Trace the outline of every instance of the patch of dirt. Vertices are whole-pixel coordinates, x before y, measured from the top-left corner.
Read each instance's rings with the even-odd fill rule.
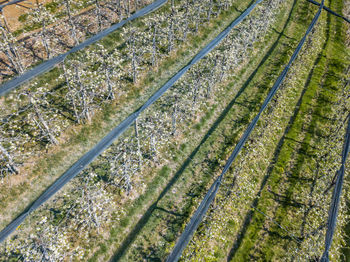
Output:
[[[120,18],[115,9],[113,3],[108,1],[104,2],[100,2],[101,22],[101,29],[99,26],[97,15],[97,9],[95,4],[81,10],[74,15],[72,20],[75,26],[77,40],[81,43],[87,38],[98,33],[99,31],[108,28],[112,24],[118,22]],[[41,34],[41,28],[25,33],[17,37],[18,41],[16,46],[20,59],[24,71],[32,65],[44,60],[47,60],[48,56],[45,50]],[[46,40],[52,57],[56,56],[65,52],[72,48],[75,44],[72,27],[66,16],[46,28]],[[17,29],[24,25],[17,20],[20,15],[30,11],[30,7],[36,6],[36,0],[29,0],[17,5],[7,6],[3,8],[3,13],[12,32]],[[16,75],[16,71],[13,67],[8,57],[2,52],[0,52],[0,82],[11,78]],[[131,5],[130,10],[131,13],[140,8],[134,6],[135,1],[130,1]],[[151,1],[144,1],[143,5],[148,5]],[[52,0],[37,0],[46,3]],[[126,17],[124,9],[121,16]]]
[[[26,13],[32,9],[30,8],[33,8],[37,2],[42,3],[47,3],[52,1],[50,0],[28,0],[17,4],[5,6],[3,9],[3,15],[6,17],[7,21],[9,27],[12,32],[21,28],[22,24],[22,23],[18,21],[18,19],[21,15]],[[13,0],[8,0],[6,1],[2,1],[1,4],[5,4]]]

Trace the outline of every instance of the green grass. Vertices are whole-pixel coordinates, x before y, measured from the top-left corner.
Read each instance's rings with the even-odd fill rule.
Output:
[[[41,28],[41,23],[33,22],[34,23],[29,23],[28,19],[29,15],[29,13],[24,13],[18,17],[18,21],[24,24],[22,28],[18,29],[12,33],[15,36],[20,36],[22,33],[27,32],[31,32],[37,29]],[[60,9],[57,2],[49,2],[44,5],[47,10],[57,19],[62,19],[66,18],[66,13],[65,9],[63,8],[65,10]],[[93,5],[95,4],[89,5],[88,1],[83,0],[81,6],[79,6],[75,5],[76,8],[72,11],[74,12],[78,12],[79,13],[85,9],[89,7],[95,6]]]
[[[242,95],[241,104],[249,97],[254,97],[253,104],[256,106],[248,107],[235,105],[239,108],[230,109],[225,115],[223,123],[215,131],[203,145],[193,141],[181,145],[176,157],[177,165],[186,164],[188,159],[186,156],[190,155],[192,159],[191,149],[194,154],[196,161],[206,160],[206,154],[215,147],[218,152],[213,157],[211,164],[205,175],[195,169],[190,163],[184,170],[181,169],[172,176],[176,176],[180,170],[178,180],[170,187],[182,192],[182,195],[189,193],[195,197],[190,198],[177,204],[177,199],[169,192],[160,199],[156,200],[159,195],[153,195],[153,205],[142,198],[144,208],[137,213],[141,214],[145,212],[145,207],[149,207],[155,205],[164,209],[174,209],[174,205],[179,205],[179,209],[184,218],[169,222],[169,218],[156,209],[153,210],[144,221],[144,225],[139,229],[139,236],[134,236],[125,247],[127,250],[131,243],[134,247],[135,241],[147,251],[146,243],[155,243],[159,229],[158,227],[164,227],[164,223],[172,229],[166,231],[165,238],[170,242],[175,241],[176,237],[183,229],[185,223],[197,204],[197,200],[204,194],[209,183],[212,179],[212,174],[218,171],[219,167],[217,159],[225,159],[239,137],[243,129],[242,124],[246,125],[248,121],[252,117],[252,113],[256,111],[268,89],[272,78],[266,84],[261,84],[258,88],[253,85],[265,78],[266,71],[271,71],[271,61],[260,68],[254,78],[249,80],[250,89]],[[256,68],[265,53],[261,52],[258,56],[254,57],[244,69],[240,79],[234,79],[234,82],[229,82],[225,87],[228,92],[231,89],[233,84],[238,85]],[[218,113],[215,114],[210,111],[193,127],[196,131],[206,132],[205,127],[214,121]],[[116,234],[116,229],[112,229],[110,238],[107,243],[107,246],[118,245],[124,237],[125,233]],[[104,260],[109,256],[104,251],[99,250],[90,261]],[[127,254],[128,259],[134,261],[138,260],[137,254],[141,250],[134,251],[130,250]],[[268,46],[277,38],[277,34],[272,34],[274,37],[267,37],[267,42],[263,44],[266,52]],[[163,247],[163,249],[157,249],[156,256],[159,258],[163,258],[169,250]],[[285,59],[280,59],[281,62],[275,65],[276,75],[280,71]],[[237,118],[241,120],[235,126],[236,131],[232,132],[232,118]],[[222,147],[222,137],[224,133],[225,141],[231,141],[231,143],[227,143]],[[120,255],[125,259],[125,251],[122,251]],[[162,188],[167,185],[163,181]],[[272,54],[273,60],[275,59],[275,53]],[[116,225],[116,228],[120,229],[120,225]],[[217,252],[218,256],[221,252]]]
[[[293,220],[290,203],[291,203],[293,195],[304,187],[302,180],[302,169],[305,163],[310,160],[314,153],[314,144],[317,143],[317,136],[323,131],[319,129],[328,121],[327,116],[333,103],[337,98],[340,90],[339,81],[343,76],[344,68],[349,64],[345,46],[342,37],[342,23],[333,16],[327,13],[327,27],[325,35],[322,38],[324,42],[323,49],[318,55],[311,55],[309,62],[310,64],[310,72],[304,88],[306,91],[302,97],[302,101],[288,132],[279,152],[278,157],[266,186],[271,190],[285,196],[285,200],[283,204],[278,205],[275,212],[274,220],[286,228],[292,228],[296,221]],[[261,244],[261,237],[263,234],[263,227],[266,222],[267,218],[258,212],[253,212],[252,217],[243,236],[239,247],[236,251],[233,257],[233,261],[239,261],[254,257],[256,259],[263,258],[267,260],[271,260],[282,258],[289,240],[284,240],[276,234],[267,234]],[[258,201],[258,209],[266,213],[277,205],[271,198],[271,194],[265,190],[261,195]],[[288,163],[294,159],[295,163],[291,174],[288,179],[288,185],[286,191],[281,191],[281,185],[286,174],[284,170]],[[336,1],[332,0],[334,10],[341,10],[342,1]],[[279,232],[281,231],[275,224],[268,229],[272,232]],[[305,126],[306,115],[310,117],[311,121]],[[298,141],[302,138],[301,146]],[[256,242],[259,237],[260,243]]]
[[[205,192],[213,177],[220,169],[219,160],[226,159],[247,124],[257,110],[259,105],[278,74],[289,59],[290,51],[303,33],[306,25],[309,21],[308,4],[298,2],[298,7],[293,14],[293,21],[279,41],[272,53],[258,70],[252,79],[247,78],[256,68],[272,43],[279,37],[277,33],[271,33],[261,46],[262,52],[253,57],[245,68],[241,70],[239,78],[235,78],[226,83],[224,95],[220,102],[228,104],[233,87],[242,84],[247,79],[248,86],[239,99],[222,117],[219,124],[203,144],[199,142],[217,118],[224,105],[213,105],[188,132],[185,137],[191,136],[191,132],[198,132],[189,142],[170,148],[175,152],[174,163],[150,171],[156,173],[143,194],[134,201],[128,202],[125,216],[111,228],[109,238],[98,243],[99,247],[89,261],[105,260],[115,251],[138,221],[140,215],[146,215],[145,223],[141,225],[140,233],[135,235],[126,246],[121,258],[136,262],[140,253],[149,259],[162,259],[166,256]],[[342,41],[341,34],[336,34],[333,41],[328,41],[325,50],[315,60],[316,54],[309,61],[310,65],[316,61],[312,76],[305,87],[306,91],[299,109],[299,113],[293,123],[287,135],[290,139],[282,145],[269,185],[273,188],[278,188],[280,179],[283,174],[285,163],[290,160],[297,143],[292,141],[305,132],[303,125],[305,115],[311,114],[312,120],[302,145],[302,152],[308,152],[316,134],[317,124],[327,112],[331,102],[336,98],[337,84],[347,57],[344,46],[338,42]],[[106,106],[91,125],[82,126],[76,134],[70,135],[68,140],[70,145],[67,149],[56,152],[47,160],[43,160],[36,170],[36,174],[45,173],[52,175],[50,182],[73,162],[74,158],[67,162],[71,155],[65,154],[79,144],[78,156],[81,155],[127,113],[121,116],[116,116],[116,106]],[[163,73],[168,70],[174,72],[184,64],[177,61],[189,60],[193,53],[181,50],[174,57],[164,62],[165,67],[158,72],[152,72],[146,75],[143,81],[153,87],[146,91],[139,89],[133,91],[130,97],[132,101],[148,95],[166,81],[171,73]],[[249,255],[256,242],[266,218],[255,213],[235,259],[249,259]],[[209,36],[205,41],[199,37],[193,37],[191,41],[201,41],[199,45],[193,43],[198,49],[213,35],[212,28],[222,29],[221,23],[225,24],[230,21],[228,13],[222,18],[225,22],[218,22],[212,27],[203,29],[202,36]],[[280,251],[270,247],[278,244],[278,239],[271,237],[263,245],[262,250],[267,259],[273,257]],[[258,206],[260,210],[267,210],[272,203],[263,192]],[[281,223],[286,222],[287,206],[283,206],[278,209],[276,220]],[[221,249],[217,248],[214,253],[217,260],[224,259],[227,254]],[[306,159],[304,155],[299,155],[297,167],[293,174],[298,174],[299,170]],[[21,193],[28,189],[28,185],[19,187],[7,193],[12,194]],[[288,196],[298,189],[296,182],[291,181]],[[161,190],[166,189],[176,174],[178,177],[164,195],[160,195]],[[331,18],[335,28],[340,31],[341,24]],[[279,15],[276,25],[287,17]],[[318,89],[321,82],[325,89],[319,93]],[[165,210],[181,214],[181,216],[166,213]],[[55,169],[58,163],[65,162],[59,169]],[[235,227],[234,222],[230,221],[228,227]],[[282,30],[282,23],[278,26],[277,31]],[[143,214],[149,207],[152,212]],[[194,160],[187,163],[189,155]],[[170,193],[170,189],[176,189],[176,193]],[[142,101],[138,101],[133,108],[137,107]],[[204,173],[202,168],[204,164],[207,168]],[[160,249],[159,241],[165,245]],[[333,7],[341,10],[341,5]],[[50,183],[46,182],[42,189]],[[111,43],[107,38],[105,43]],[[133,243],[133,248],[129,248]]]

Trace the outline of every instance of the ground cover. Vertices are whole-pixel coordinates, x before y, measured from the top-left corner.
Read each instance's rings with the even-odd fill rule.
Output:
[[[80,125],[67,128],[59,139],[60,145],[47,148],[42,150],[41,156],[32,156],[30,162],[25,164],[19,171],[20,175],[11,176],[8,180],[3,180],[4,184],[1,185],[2,194],[1,205],[2,209],[10,211],[2,213],[3,216],[1,222],[3,226],[9,222],[12,218],[19,214],[24,207],[34,199],[66,169],[87,151],[121,120],[136,109],[175,72],[187,63],[195,53],[212,39],[215,35],[229,24],[232,20],[232,12],[237,15],[236,8],[242,8],[247,5],[248,1],[240,3],[223,13],[216,19],[205,27],[200,27],[197,36],[189,36],[188,42],[173,52],[171,56],[159,63],[158,68],[154,71],[150,71],[143,75],[137,84],[130,84],[125,87],[128,91],[128,95],[118,97],[118,100],[111,104],[103,105],[101,111],[97,112],[91,122],[85,125]],[[45,82],[56,85],[56,80],[62,71],[55,69],[50,72],[40,77],[37,81],[39,85]],[[102,41],[111,49],[111,42],[120,39],[120,33],[116,32]],[[190,51],[186,51],[187,47],[192,47]],[[17,209],[12,208],[16,205]]]
[[[276,136],[271,136],[271,140],[263,141],[255,150],[265,159],[248,154],[249,158],[245,166],[253,170],[249,177],[251,186],[237,187],[232,186],[227,189],[223,189],[222,197],[218,199],[208,218],[204,222],[195,242],[187,252],[187,258],[195,259],[208,253],[217,251],[216,256],[224,258],[231,261],[267,259],[271,260],[288,259],[314,259],[319,256],[323,246],[325,228],[323,223],[327,217],[330,196],[323,194],[320,201],[320,188],[326,189],[331,182],[333,166],[340,155],[344,129],[335,136],[330,135],[340,128],[346,115],[343,110],[346,103],[343,97],[344,91],[342,81],[347,62],[343,58],[347,53],[342,41],[336,38],[341,37],[342,23],[325,14],[307,49],[294,67],[309,65],[304,70],[298,69],[297,77],[288,85],[299,92],[299,97],[295,96],[294,103],[296,107],[292,116],[285,118],[286,130],[280,123],[280,139],[276,141]],[[333,156],[326,160],[321,159],[329,165],[318,173],[317,180],[312,171],[316,169],[313,165],[324,151],[329,153],[331,147]],[[334,259],[339,259],[343,233],[339,229],[332,253]],[[237,185],[242,176],[237,166],[230,182]],[[340,229],[346,219],[343,212],[338,222]],[[330,41],[328,26],[338,33],[333,33],[334,38]],[[244,210],[248,202],[248,211],[236,211],[237,205]],[[273,157],[270,162],[266,162],[266,157],[273,152]],[[330,46],[339,53],[339,57],[329,50]],[[320,174],[326,171],[328,176],[326,179]],[[273,140],[276,148],[261,145],[271,145]],[[290,174],[290,165],[296,169]],[[253,163],[260,160],[263,164],[257,165]],[[337,4],[333,3],[333,7],[341,10]],[[325,143],[327,149],[323,149],[321,143]],[[281,115],[278,118],[270,122],[280,121]],[[251,193],[255,194],[255,198],[249,197]],[[337,141],[335,148],[331,142]],[[287,103],[282,98],[281,103]],[[298,160],[304,164],[298,165]],[[227,226],[222,226],[225,220]],[[204,247],[209,245],[209,251]],[[219,244],[225,245],[220,249]],[[328,182],[321,182],[323,178]],[[324,207],[321,212],[319,206]],[[289,113],[293,110],[284,110]],[[263,179],[260,174],[265,174]],[[248,196],[244,191],[249,191]],[[285,187],[285,183],[291,185]],[[318,168],[322,169],[320,163]],[[330,128],[334,124],[334,129]],[[309,171],[312,175],[308,176]]]

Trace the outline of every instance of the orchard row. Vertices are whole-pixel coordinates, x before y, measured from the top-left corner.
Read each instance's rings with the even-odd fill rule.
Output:
[[[56,196],[33,215],[33,219],[29,219],[27,224],[23,225],[23,231],[5,243],[1,252],[5,256],[22,257],[26,260],[62,260],[68,257],[84,259],[91,255],[87,252],[113,223],[119,223],[125,209],[123,205],[130,197],[134,198],[143,193],[146,186],[146,177],[153,176],[151,169],[173,160],[173,152],[169,149],[171,145],[183,141],[184,137],[196,135],[188,132],[188,126],[192,125],[202,116],[206,113],[210,104],[219,103],[222,89],[220,85],[251,57],[254,50],[253,44],[263,40],[266,33],[274,21],[274,17],[283,1],[278,0],[264,1],[250,16],[239,25],[237,30],[229,34],[224,41],[203,59],[190,69],[170,90],[145,112],[139,117],[134,126],[130,129],[72,182],[62,193]],[[25,230],[29,225],[32,229]]]
[[[123,43],[108,49],[100,44],[75,55],[62,64],[59,79],[52,85],[32,82],[27,86],[9,95],[9,100],[1,104],[0,123],[0,175],[2,179],[9,174],[18,173],[18,167],[29,158],[51,144],[58,144],[60,133],[72,124],[89,122],[102,105],[117,100],[122,96],[127,96],[131,91],[132,85],[141,80],[143,75],[150,70],[156,70],[161,58],[167,57],[187,40],[189,34],[198,34],[198,29],[231,5],[234,1],[183,1],[176,4],[172,1],[171,5],[156,12],[139,21],[138,28],[132,24],[125,27],[122,34]],[[243,43],[249,46],[249,41]]]

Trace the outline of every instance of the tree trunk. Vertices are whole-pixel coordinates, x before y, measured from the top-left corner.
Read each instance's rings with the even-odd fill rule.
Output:
[[[202,5],[198,6],[197,12],[196,21],[195,31],[197,34],[199,27],[199,25],[201,21],[201,6]]]
[[[168,36],[168,50],[169,54],[173,49],[174,41],[174,31],[175,9],[174,9],[175,7],[174,0],[172,0],[171,3],[170,23],[169,26],[168,31],[169,29]]]
[[[127,15],[129,18],[130,15],[130,11],[131,13],[130,8],[130,0],[127,0]]]
[[[210,0],[209,5],[209,7],[207,17],[207,21],[210,21],[211,15],[212,14],[213,0]]]
[[[115,98],[112,82],[110,78],[110,68],[109,70],[108,65],[105,65],[105,73],[107,81],[108,95],[107,99],[109,99],[113,100]]]
[[[0,151],[8,160],[8,161],[7,165],[10,171],[14,173],[18,174],[18,172],[17,168],[16,168],[12,157],[4,147],[0,144]]]
[[[50,142],[54,144],[58,144],[58,142],[54,135],[52,134],[51,130],[48,125],[46,121],[44,119],[40,111],[40,110],[36,104],[33,97],[29,94],[30,99],[31,103],[32,104],[36,115],[40,123],[44,128],[42,130],[49,138]]]
[[[68,15],[68,19],[70,24],[72,33],[72,37],[75,42],[75,45],[78,45],[79,44],[79,40],[78,40],[76,32],[76,28],[72,17],[70,6],[70,0],[65,0],[66,10]]]
[[[177,112],[178,114],[177,109],[177,97],[175,97],[175,101],[173,109],[172,118],[172,133],[170,133],[174,136],[176,133],[176,126]]]
[[[157,63],[157,45],[156,40],[157,30],[156,23],[154,23],[153,28],[154,26],[153,35],[152,54],[152,66],[155,67]]]
[[[195,82],[196,80],[195,85],[193,93],[193,98],[192,111],[194,111],[194,107],[197,102],[199,89],[200,89],[201,81],[199,74],[200,73],[196,73],[195,77],[195,79],[196,77]]]
[[[46,37],[46,27],[45,22],[43,22],[41,36],[43,45],[44,45],[45,50],[47,54],[47,59],[50,59],[51,58],[51,54],[49,48]]]
[[[86,101],[89,99],[86,89],[81,80],[79,72],[78,66],[75,66],[75,71],[77,80],[80,90],[79,89],[80,103],[82,108],[81,110],[81,114],[85,120],[86,119],[89,123],[91,120],[91,116],[90,112],[89,103]]]
[[[96,10],[97,16],[97,20],[99,28],[99,33],[102,29],[102,22],[101,11],[101,7],[99,1],[100,0],[95,0]]]
[[[135,123],[135,135],[137,142],[137,152],[139,159],[138,164],[139,170],[141,170],[142,164],[142,156],[141,152],[140,141],[138,129],[138,119],[136,119],[134,123]]]
[[[183,31],[184,29],[183,40],[185,41],[187,39],[187,35],[189,30],[188,27],[189,29],[189,20],[190,20],[189,18],[188,3],[186,3],[185,8],[185,18],[184,16],[185,23],[184,27]]]
[[[132,56],[132,73],[133,83],[136,83],[137,79],[137,71],[138,63],[137,59],[138,59],[136,52],[135,41],[135,36],[133,31],[131,40]]]
[[[54,144],[58,144],[58,142],[54,135],[52,133],[48,125],[47,124],[47,123],[43,118],[39,110],[36,106],[34,106],[35,110],[35,113],[38,118],[40,122],[44,127],[44,129],[46,132],[46,133],[49,137],[50,142]]]
[[[24,72],[23,68],[22,63],[17,49],[15,45],[13,45],[7,35],[7,33],[11,33],[8,31],[0,24],[0,28],[2,29],[3,40],[4,39],[7,45],[7,50],[2,51],[6,54],[6,55],[10,61],[13,67],[17,72],[16,73],[20,74]]]
[[[174,20],[173,16],[174,14],[173,12],[171,13],[169,29],[168,34],[168,50],[169,54],[173,49],[174,35]]]
[[[79,123],[80,122],[79,119],[80,118],[77,109],[75,97],[75,94],[71,94],[70,96],[69,94],[69,99],[71,100],[73,108],[74,116],[75,117],[77,122]],[[68,87],[68,89],[71,93],[76,91],[74,89],[73,87],[72,87],[69,79],[67,73],[66,68],[63,61],[62,66],[66,83]]]

